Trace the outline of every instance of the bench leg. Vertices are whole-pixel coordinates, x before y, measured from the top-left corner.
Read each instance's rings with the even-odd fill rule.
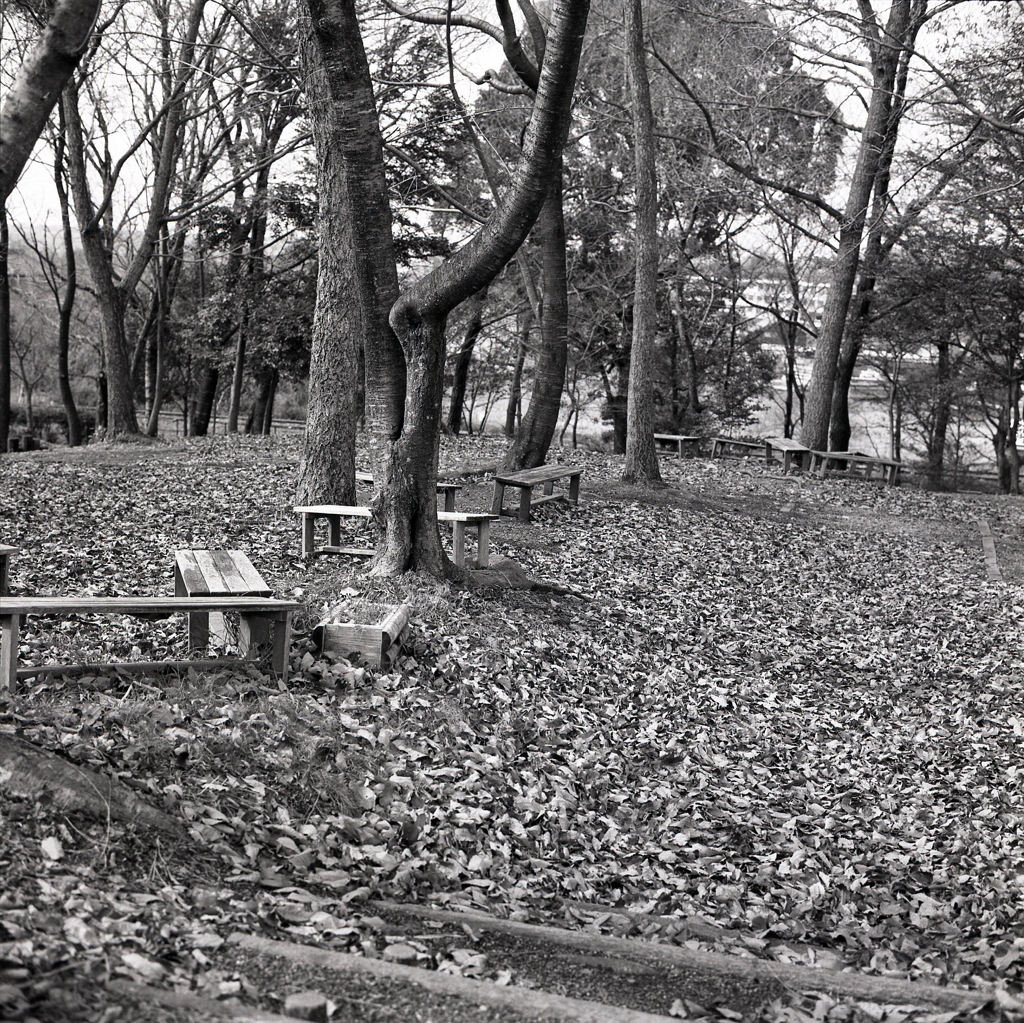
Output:
[[[314,539],[314,528],[315,522],[314,518],[310,513],[304,512],[302,515],[302,541],[301,552],[304,557],[313,553]]]
[[[9,559],[8,555],[0,553],[0,595],[7,594],[8,569]]]
[[[188,612],[188,647],[190,652],[195,650],[206,651],[210,641],[210,616],[208,612]]]
[[[495,481],[494,488],[494,495],[492,505],[492,514],[499,516],[502,514],[502,510],[504,495],[505,485]]]
[[[532,487],[526,486],[520,487],[520,495],[519,520],[527,524],[530,520],[530,515],[532,496]]]
[[[447,512],[453,512],[455,509],[455,491],[451,490],[446,490],[444,493],[444,510]]]
[[[0,618],[0,690],[12,691],[16,688],[17,674],[17,662],[20,627],[20,616],[15,614],[2,614]]]
[[[478,540],[477,563],[477,568],[486,568],[489,564],[489,536],[491,520],[486,519],[480,521],[478,525]]]
[[[241,616],[239,634],[239,652],[242,657],[257,659],[260,655],[261,649],[270,649],[270,667],[275,674],[284,675],[288,668],[287,660],[290,647],[291,626],[291,612],[285,612],[279,615],[270,616],[255,614]]]
[[[337,515],[326,516],[328,522],[329,538],[329,544],[332,546],[341,546],[341,516]]]
[[[553,495],[554,481],[547,481],[544,485],[543,494],[546,496]]]
[[[578,505],[580,488],[580,474],[576,474],[570,477],[569,486],[569,498],[572,503]]]
[[[458,521],[453,523],[453,559],[455,564],[460,567],[464,566],[465,562],[466,523]]]

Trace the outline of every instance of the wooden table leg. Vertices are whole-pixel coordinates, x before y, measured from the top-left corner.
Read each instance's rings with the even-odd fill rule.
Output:
[[[0,553],[0,596],[7,593],[9,565],[9,556],[5,553]]]
[[[495,481],[494,488],[494,496],[492,504],[492,515],[501,516],[504,497],[505,484]]]
[[[288,656],[290,648],[291,626],[291,612],[286,611],[269,614],[242,614],[241,619],[239,645],[240,652],[243,657],[258,657],[260,646],[270,646],[270,667],[273,672],[282,676],[288,671]]]
[[[2,614],[0,618],[0,690],[6,690],[13,691],[16,686],[17,676],[17,665],[20,625],[20,616],[15,614]]]
[[[530,520],[530,515],[532,496],[532,487],[523,485],[520,489],[520,497],[519,520],[527,524]]]
[[[578,505],[580,488],[580,474],[576,473],[570,477],[569,486],[569,498],[572,503]]]
[[[455,490],[445,490],[444,495],[444,510],[447,512],[453,512],[455,509]]]
[[[455,564],[460,567],[464,566],[465,562],[465,539],[466,522],[456,521],[453,524],[453,559]]]
[[[486,568],[489,564],[489,545],[490,547],[489,535],[491,520],[485,519],[479,522],[478,527],[478,540],[477,563],[477,568]]]
[[[302,512],[302,545],[301,552],[304,557],[313,553],[314,541],[314,533],[315,519],[311,512]]]
[[[341,546],[341,515],[327,515],[329,535],[329,544],[332,546]]]

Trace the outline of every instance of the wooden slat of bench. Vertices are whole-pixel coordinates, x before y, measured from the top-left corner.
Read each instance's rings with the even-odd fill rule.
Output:
[[[121,614],[174,613],[196,611],[232,611],[274,614],[302,609],[303,605],[299,602],[270,597],[236,596],[151,596],[105,597],[71,595],[67,596],[27,596],[5,597],[0,608],[0,616],[36,614]]]
[[[176,593],[182,596],[190,594],[206,593],[206,579],[197,559],[195,550],[177,550],[175,554],[175,564],[177,575],[181,585],[176,585]],[[185,592],[179,592],[182,588]]]
[[[322,516],[335,515],[345,517],[355,517],[370,518],[372,514],[371,509],[365,506],[321,505],[312,505],[310,506],[296,506],[292,509],[297,513]]]
[[[581,474],[583,469],[564,466],[542,466],[510,473],[495,474],[494,480],[507,485],[518,486],[532,486],[542,483],[551,482]]]

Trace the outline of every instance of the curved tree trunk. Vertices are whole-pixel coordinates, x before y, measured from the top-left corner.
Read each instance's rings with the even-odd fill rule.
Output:
[[[215,365],[210,365],[205,368],[201,377],[191,421],[189,428],[189,437],[200,437],[207,436],[219,382],[220,372],[219,367]]]
[[[502,463],[504,469],[510,471],[536,467],[544,463],[557,426],[564,386],[568,344],[568,287],[566,263],[566,237],[564,217],[562,160],[558,160],[558,169],[552,173],[548,194],[536,223],[541,242],[543,295],[541,307],[541,342],[536,361],[533,385],[529,405]]]
[[[656,162],[653,115],[645,56],[641,0],[624,0],[627,72],[633,105],[635,180],[635,280],[630,374],[627,404],[627,425],[626,448],[622,478],[624,482],[649,485],[661,482],[654,440],[654,393],[655,336],[657,325],[656,294],[658,275],[657,199]]]
[[[65,413],[66,426],[69,446],[80,446],[83,439],[82,425],[70,381],[69,356],[71,325],[77,290],[77,264],[70,215],[70,206],[65,177],[66,172],[64,135],[60,133],[56,140],[54,178],[59,202],[66,271],[65,290],[60,303],[58,333],[58,387]]]

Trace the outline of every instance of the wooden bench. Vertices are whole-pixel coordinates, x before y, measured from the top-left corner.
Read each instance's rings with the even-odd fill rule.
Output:
[[[18,548],[8,545],[0,544],[0,596],[7,593],[9,565],[10,558],[18,551]]]
[[[269,625],[271,670],[279,674],[285,673],[290,642],[291,614],[304,606],[294,601],[260,597],[138,597],[42,596],[8,597],[0,605],[0,689],[10,689],[15,685],[18,675],[31,676],[54,668],[24,669],[19,673],[17,663],[21,618],[28,615],[63,616],[85,614],[113,615],[117,614],[146,618],[164,618],[176,613],[188,614],[231,611],[240,613],[241,625],[238,646],[242,658],[257,659],[260,655],[260,643],[254,638],[261,634],[263,623]],[[183,669],[194,662],[177,661],[136,664],[135,668],[178,667]],[[217,664],[230,663],[227,659],[218,659]],[[134,666],[118,664],[119,669]],[[211,662],[195,662],[208,666]]]
[[[463,488],[461,484],[438,481],[436,485],[436,493],[444,495],[444,510],[452,513],[455,509],[456,494]],[[375,480],[371,473],[359,470],[355,474],[356,482],[372,486]]]
[[[773,437],[764,440],[766,461],[770,466],[773,460],[783,462],[783,473],[789,473],[795,463],[798,469],[810,470],[812,459],[812,450],[790,438]]]
[[[723,437],[717,437],[712,440],[711,453],[711,458],[722,457],[748,457],[764,452],[764,441],[746,441]]]
[[[294,511],[301,515],[302,527],[302,544],[301,551],[304,556],[323,553],[370,557],[376,552],[368,548],[341,546],[341,519],[346,518],[356,518],[369,519],[372,515],[371,509],[363,506],[323,505],[295,506]],[[453,562],[460,567],[465,566],[466,536],[467,528],[472,527],[477,530],[477,552],[476,567],[483,568],[489,566],[490,524],[497,516],[484,512],[437,511],[438,521],[450,524],[453,528]],[[328,544],[316,548],[315,543],[315,521],[321,518],[327,519],[329,533]]]
[[[657,446],[670,450],[674,449],[681,459],[684,455],[697,457],[700,453],[700,444],[703,437],[691,435],[680,435],[660,433],[655,433],[653,436]]]
[[[879,479],[890,485],[898,485],[902,465],[901,461],[875,456],[871,456],[858,452],[833,452],[811,451],[811,463],[812,471],[817,471],[821,478],[825,478],[830,472],[845,472],[850,476],[870,479],[874,476],[875,468],[879,470]]]
[[[496,518],[503,514],[511,516],[517,515],[521,522],[529,522],[532,508],[553,500],[567,499],[578,505],[581,468],[555,465],[538,467],[510,473],[495,474],[492,513]],[[510,486],[521,489],[518,512],[506,512],[503,507],[505,488]],[[563,479],[569,479],[569,493],[553,493],[554,483]],[[543,486],[543,496],[532,497],[533,487]]]
[[[270,597],[272,591],[244,552],[236,550],[179,550],[175,552],[174,589],[175,596],[205,597],[224,596],[251,596]],[[222,645],[230,639],[222,612],[194,612],[189,614],[189,645],[192,650],[205,650],[211,642]],[[266,642],[266,636],[252,636],[253,641]],[[254,627],[260,627],[266,623],[254,623]]]

